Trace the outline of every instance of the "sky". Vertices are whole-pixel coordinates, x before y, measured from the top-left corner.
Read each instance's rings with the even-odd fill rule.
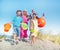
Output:
[[[16,17],[16,11],[19,10],[27,10],[29,14],[31,14],[31,10],[34,9],[39,17],[41,17],[44,12],[45,14],[45,16],[44,17],[46,21],[46,23],[45,27],[39,29],[42,29],[46,31],[52,31],[53,33],[51,34],[56,34],[60,32],[60,0],[0,0],[0,34],[8,34],[8,35],[12,34],[13,31],[12,26],[10,30],[10,31],[6,33],[5,31],[4,33],[4,24],[9,22],[13,20],[12,19],[15,15]]]

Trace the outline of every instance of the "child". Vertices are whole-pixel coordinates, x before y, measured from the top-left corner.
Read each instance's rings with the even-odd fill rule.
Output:
[[[17,45],[18,43],[18,39],[20,31],[19,28],[20,30],[20,24],[22,21],[22,11],[21,10],[17,10],[16,15],[17,13],[16,17],[14,17],[12,22],[10,23],[13,23],[14,34],[13,35],[14,41]]]
[[[33,13],[33,17],[30,21],[30,32],[31,40],[31,44],[34,44],[37,36],[38,34],[38,26],[37,17],[35,13]]]
[[[20,31],[21,29],[20,33],[20,37],[22,41],[24,38],[27,38],[27,30],[29,29],[23,30],[21,26]],[[22,17],[23,21],[22,22],[26,23],[28,26],[28,22],[27,19],[28,21],[27,16],[27,11],[24,10],[23,13]]]

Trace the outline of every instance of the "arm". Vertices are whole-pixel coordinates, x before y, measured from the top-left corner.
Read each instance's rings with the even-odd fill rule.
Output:
[[[27,20],[29,21],[31,18],[32,20],[32,16],[30,15],[29,14]]]
[[[14,22],[9,22],[9,24],[12,24]]]
[[[34,31],[34,25],[32,19],[30,22],[30,33],[33,33]]]
[[[30,20],[30,30],[34,30],[34,25],[32,20]]]

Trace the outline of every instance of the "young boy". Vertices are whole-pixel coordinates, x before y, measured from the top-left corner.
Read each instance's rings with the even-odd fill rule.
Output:
[[[10,24],[12,23],[13,24],[13,29],[14,33],[13,31],[14,35],[13,33],[14,43],[18,44],[18,39],[20,32],[19,28],[20,30],[20,25],[22,21],[22,11],[21,10],[17,10],[16,15],[17,16],[13,18],[12,22],[11,21]]]

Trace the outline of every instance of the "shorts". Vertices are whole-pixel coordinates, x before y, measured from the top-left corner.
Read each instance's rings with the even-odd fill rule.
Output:
[[[14,34],[17,34],[15,35],[19,37],[20,31],[20,27],[13,27],[14,30],[13,31]]]

